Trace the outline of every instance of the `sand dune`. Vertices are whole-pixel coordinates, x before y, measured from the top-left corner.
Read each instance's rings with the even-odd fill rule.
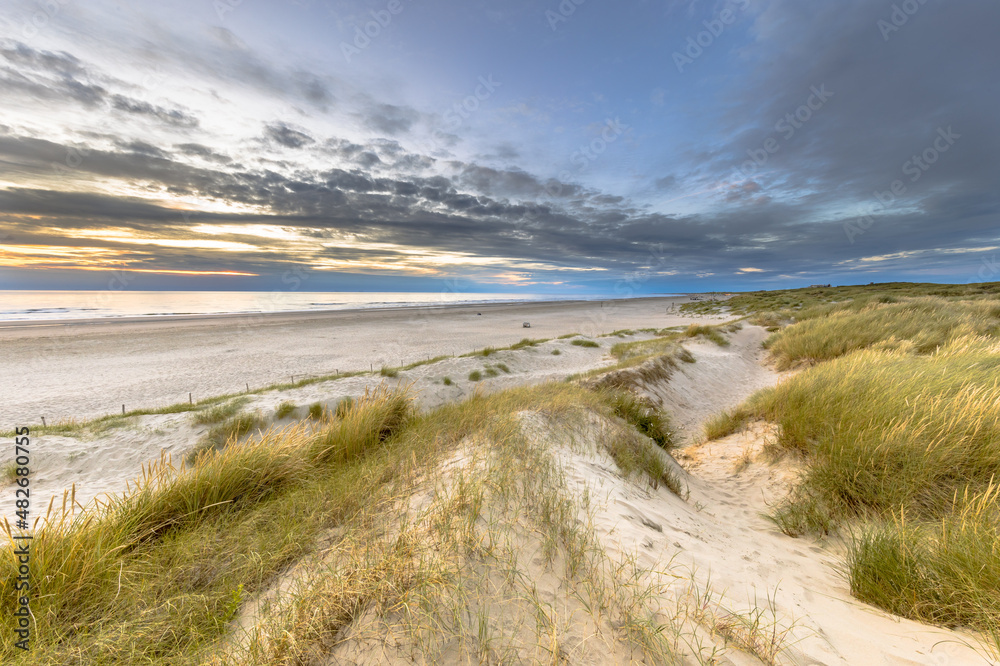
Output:
[[[773,640],[774,664],[989,664],[975,648],[976,636],[896,618],[853,599],[840,569],[844,546],[839,540],[794,539],[781,533],[763,514],[794,485],[802,464],[792,458],[769,464],[759,453],[774,429],[763,422],[718,441],[704,442],[700,428],[706,418],[747,398],[753,391],[780,381],[784,375],[766,367],[761,343],[767,334],[760,327],[748,326],[731,335],[728,348],[702,340],[686,343],[696,362],[680,364],[668,378],[638,388],[672,415],[685,444],[676,454],[685,497],[625,477],[601,445],[617,425],[587,418],[569,428],[537,412],[520,414],[527,436],[556,461],[570,497],[581,498],[579,522],[589,525],[609,561],[634,561],[654,589],[671,591],[656,601],[677,611],[679,598],[696,593],[712,600],[696,613],[690,607],[681,614],[696,641],[681,651],[681,661],[693,663],[710,648],[723,649],[732,640],[739,644],[749,616],[760,621],[754,640]],[[410,386],[424,410],[483,391],[553,380],[609,364],[608,348],[623,338],[596,338],[598,348],[574,346],[569,338],[490,355],[446,359],[385,378],[374,373],[248,396],[245,409],[256,411],[277,428],[304,416],[304,406],[318,401],[329,407],[383,382]],[[42,436],[35,440],[32,495],[44,501],[76,483],[78,501],[84,505],[100,493],[121,491],[146,463],[164,454],[180,459],[207,430],[184,413],[135,417],[122,427],[75,437]],[[404,362],[487,344],[510,344],[525,336],[550,337],[569,332],[597,333],[625,327],[677,325],[687,321],[667,312],[668,302],[644,301],[620,305],[614,321],[594,323],[595,306],[563,305],[559,317],[533,310],[531,332],[512,326],[530,315],[523,309],[498,307],[490,315],[450,311],[418,331],[406,317],[394,319],[393,334],[415,347],[397,360]],[[587,615],[570,592],[574,584],[546,568],[536,536],[512,523],[510,537],[522,553],[510,565],[523,569],[525,580],[537,581],[530,593],[562,609],[561,637],[569,663],[625,663],[638,656],[616,643],[614,626],[602,624],[589,629]],[[389,621],[366,615],[327,658],[327,664],[405,662],[416,647],[397,635],[387,653]],[[126,335],[121,330],[62,340],[61,362],[80,352],[86,369]],[[225,325],[195,322],[150,332],[161,346],[173,336],[187,344],[201,337],[209,349],[218,349]],[[472,474],[489,456],[489,449],[456,453],[426,498],[448,498],[447,480],[457,473]],[[297,364],[320,354],[329,321],[303,321],[305,344],[288,354]],[[525,622],[524,596],[478,601],[498,623]],[[745,650],[727,649],[712,663],[745,664],[763,663]],[[158,373],[153,362],[168,352],[161,350],[132,360],[135,374]],[[450,350],[461,327],[477,326],[472,345]],[[468,373],[488,366],[507,368],[480,382],[469,380]],[[274,419],[274,410],[285,400],[300,406],[288,419]],[[411,508],[419,518],[434,502],[414,496]],[[204,386],[213,386],[230,367],[218,362]],[[193,369],[175,375],[166,367],[156,385],[173,383]],[[256,345],[277,343],[281,326],[264,333]],[[245,630],[257,620],[253,605],[238,619]],[[339,350],[335,362],[360,364],[361,358]],[[296,569],[275,583],[276,589],[291,589]],[[476,595],[492,588],[492,574],[486,569]],[[85,414],[92,402],[62,395]],[[271,362],[256,358],[246,370],[262,372]],[[81,382],[81,377],[63,369],[63,386]],[[540,647],[520,647],[510,654],[538,655]],[[162,388],[149,390],[150,400],[167,396]],[[20,407],[37,411],[39,403],[27,400]],[[376,660],[371,649],[376,643],[382,651]],[[254,345],[239,352],[251,358]],[[623,339],[650,337],[639,332]]]

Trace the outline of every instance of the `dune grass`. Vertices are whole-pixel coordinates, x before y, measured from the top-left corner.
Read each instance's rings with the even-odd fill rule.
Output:
[[[315,420],[319,420],[323,418],[325,411],[323,404],[319,402],[311,404],[308,408],[308,415],[310,419]]]
[[[621,362],[636,358],[647,359],[657,355],[671,353],[677,348],[680,337],[676,332],[668,332],[652,339],[615,343],[610,349],[610,354]]]
[[[628,432],[617,437],[611,438],[606,442],[606,449],[620,469],[628,476],[641,473],[655,490],[661,483],[676,495],[684,497],[684,490],[680,480],[662,456],[645,441],[636,437],[634,433]]]
[[[347,396],[339,401],[335,409],[335,416],[338,418],[344,418],[350,410],[354,407],[355,401],[353,397]]]
[[[849,542],[847,569],[852,591],[858,598],[909,618],[955,626],[970,626],[990,635],[995,656],[1000,656],[1000,520],[997,486],[1000,474],[1000,303],[982,285],[935,286],[936,297],[906,289],[864,293],[846,302],[813,304],[800,310],[797,320],[770,337],[767,345],[779,368],[806,366],[799,374],[707,422],[706,435],[712,439],[734,432],[755,418],[779,424],[778,448],[800,454],[808,464],[805,474],[786,500],[774,506],[772,517],[782,530],[794,536],[846,530]]]
[[[719,439],[734,433],[742,429],[746,423],[753,416],[748,409],[742,408],[729,409],[710,417],[703,425],[703,429],[707,440],[712,440]]]
[[[282,419],[294,414],[298,407],[292,402],[288,401],[283,401],[277,406],[275,413],[275,419]]]
[[[469,373],[468,377],[469,381],[477,382],[483,380],[483,373],[478,370],[474,370]]]
[[[279,433],[266,433],[261,440],[200,455],[191,468],[177,470],[166,459],[150,466],[130,490],[82,513],[50,508],[44,527],[35,530],[32,549],[32,608],[36,621],[36,643],[28,657],[13,648],[8,627],[0,645],[4,662],[41,664],[99,660],[103,663],[195,663],[199,648],[228,630],[222,618],[239,584],[251,593],[304,550],[304,543],[333,518],[353,512],[366,498],[365,487],[373,488],[382,482],[381,470],[374,478],[363,478],[375,469],[352,464],[363,448],[387,437],[386,405],[395,410],[395,397],[376,392],[343,419],[314,435],[302,427]],[[356,446],[327,447],[327,430],[357,438]],[[18,566],[8,547],[0,560],[0,570],[6,580]],[[0,608],[13,611],[14,588],[5,586],[0,596]],[[333,472],[327,460],[339,463]]]
[[[581,339],[577,338],[572,340],[570,344],[574,346],[586,348],[595,348],[600,347],[599,343],[593,340]]]
[[[615,414],[629,423],[639,432],[648,437],[665,450],[670,450],[676,445],[675,436],[671,427],[668,415],[657,408],[646,399],[640,398],[630,391],[618,390],[608,390],[605,395],[605,402],[611,406]]]
[[[516,477],[537,483],[528,501],[553,556],[575,537],[577,510],[544,489],[550,478],[513,432],[518,412],[541,409],[551,417],[579,421],[570,415],[586,408],[612,416],[618,409],[604,395],[566,384],[550,384],[482,396],[416,416],[407,394],[380,388],[352,402],[337,414],[325,414],[320,422],[264,432],[258,440],[204,452],[187,468],[175,468],[166,458],[149,466],[129,490],[79,512],[70,496],[61,509],[51,506],[46,519],[33,531],[32,562],[33,647],[29,655],[15,649],[9,624],[16,601],[12,585],[0,589],[1,661],[12,664],[275,663],[274,654],[299,655],[293,664],[329,642],[337,632],[387,595],[405,592],[427,569],[384,569],[377,562],[405,564],[413,559],[359,559],[354,568],[323,580],[357,592],[341,598],[325,587],[322,596],[299,595],[298,620],[229,660],[231,624],[246,600],[262,593],[289,566],[315,553],[334,527],[351,525],[344,539],[358,539],[376,549],[383,540],[366,529],[374,515],[392,515],[395,498],[423,470],[432,469],[443,453],[474,436],[492,437],[517,455],[520,466],[505,462],[498,469],[532,471]],[[635,630],[624,634],[655,644],[655,630],[640,621],[645,611],[632,613],[616,602],[611,615]],[[656,469],[648,452],[655,446],[636,432],[634,439],[615,437],[629,447],[637,472]],[[0,574],[6,581],[17,575],[15,551],[9,544],[0,551]],[[590,551],[574,550],[574,567]],[[464,494],[456,506],[475,507]],[[445,535],[464,535],[448,527]],[[398,587],[380,587],[382,580]]]
[[[907,349],[919,354],[926,354],[959,338],[977,335],[995,336],[1000,330],[1000,303],[994,300],[957,301],[936,297],[923,297],[891,302],[881,302],[877,299],[858,301],[843,305],[825,306],[802,314],[805,320],[774,335],[766,344],[781,370],[800,364],[829,360],[857,350],[879,345],[883,348]]]
[[[544,601],[535,582],[524,569],[526,558],[541,556],[553,573],[566,569],[569,601],[592,614],[595,632],[617,627],[615,642],[626,643],[655,663],[673,663],[677,657],[677,617],[654,616],[653,599],[664,591],[663,586],[646,584],[633,562],[612,563],[594,541],[592,533],[577,520],[580,498],[567,493],[558,467],[544,451],[526,439],[516,414],[525,409],[542,410],[544,423],[569,417],[585,405],[601,409],[599,396],[573,387],[551,385],[475,398],[421,417],[396,441],[403,446],[409,433],[418,437],[420,449],[443,438],[460,444],[475,436],[475,446],[462,448],[471,459],[465,466],[451,466],[446,487],[440,487],[420,517],[404,520],[387,540],[373,527],[351,530],[331,549],[338,558],[304,574],[292,595],[275,603],[268,617],[238,650],[222,655],[216,664],[241,664],[252,654],[255,663],[307,663],[351,644],[365,654],[376,648],[388,660],[394,655],[434,664],[451,661],[497,663],[538,663],[558,660],[563,649],[563,601]],[[403,642],[381,643],[387,632]]]
[[[812,462],[803,487],[810,491],[794,502],[834,518],[869,514],[883,516],[902,509],[915,517],[937,519],[957,494],[986,488],[995,474],[1000,478],[1000,413],[996,406],[1000,400],[1000,343],[986,338],[959,339],[933,354],[922,356],[900,350],[864,350],[814,367],[775,388],[756,395],[748,404],[748,414],[777,422],[781,426],[780,445],[806,454]],[[801,531],[789,523],[790,531]]]
[[[696,359],[680,345],[681,335],[675,331],[659,331],[666,334],[651,339],[617,343],[611,347],[610,354],[618,360],[613,367],[601,367],[569,376],[566,381],[582,381],[593,388],[602,389],[630,390],[640,388],[642,384],[668,380],[680,362],[693,363]]]
[[[192,422],[197,425],[214,424],[224,421],[239,413],[242,409],[249,401],[247,397],[242,397],[196,412],[192,418]]]
[[[990,634],[995,646],[1000,647],[1000,506],[997,500],[1000,485],[991,482],[983,491],[955,496],[952,507],[934,523],[907,520],[905,511],[884,521],[865,526],[851,544],[847,562],[852,593],[862,600],[903,616],[953,627],[966,625]]]
[[[453,357],[449,355],[440,355],[435,357],[430,358],[414,362],[406,365],[401,366],[396,370],[403,371],[408,371],[424,365],[434,364]]]
[[[661,355],[674,355],[681,353],[680,361],[693,362],[693,358],[688,351],[678,352],[682,340],[700,337],[708,339],[720,346],[726,346],[730,344],[724,333],[736,331],[732,324],[712,325],[691,325],[684,329],[679,330],[665,329],[659,330],[654,338],[627,342],[620,342],[613,345],[610,350],[610,354],[621,362],[640,360],[639,362],[652,359]]]
[[[262,428],[265,424],[264,419],[256,412],[251,413],[229,410],[224,410],[228,417],[214,416],[215,420],[208,422],[215,423],[218,418],[225,418],[220,423],[216,423],[198,442],[194,448],[188,453],[186,460],[188,464],[192,464],[202,455],[209,451],[218,449],[231,442],[239,439],[257,429]]]
[[[534,347],[550,340],[548,339],[539,339],[523,338],[518,342],[511,345],[506,349],[513,350],[517,350]]]
[[[506,347],[494,347],[492,346],[459,355],[459,358],[464,358],[480,356],[483,357],[488,357],[498,352],[505,351],[515,351],[533,348],[551,340],[547,338],[536,339],[528,338],[523,338],[518,342]]]
[[[0,483],[7,485],[13,483],[17,477],[17,468],[19,467],[16,462],[12,460],[4,465],[2,469],[0,469]]]
[[[729,341],[722,333],[719,326],[698,325],[692,324],[682,332],[685,338],[703,337],[711,341],[720,346],[724,347],[730,345]]]

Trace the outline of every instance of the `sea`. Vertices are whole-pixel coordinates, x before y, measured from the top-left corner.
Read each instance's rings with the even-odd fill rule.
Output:
[[[34,321],[225,314],[323,311],[353,309],[390,308],[421,306],[539,301],[588,300],[612,300],[606,295],[565,295],[510,293],[467,293],[445,292],[422,293],[400,292],[248,292],[103,290],[99,291],[56,291],[0,290],[0,321]]]

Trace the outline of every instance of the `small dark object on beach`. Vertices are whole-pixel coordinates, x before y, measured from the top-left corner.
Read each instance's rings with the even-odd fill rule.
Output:
[[[522,327],[525,328],[530,328],[530,323],[528,322],[523,322]]]

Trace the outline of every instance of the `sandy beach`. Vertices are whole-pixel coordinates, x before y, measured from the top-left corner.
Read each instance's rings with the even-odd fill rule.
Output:
[[[676,307],[689,300],[685,297],[578,302],[562,302],[402,308],[374,310],[59,322],[11,322],[0,324],[0,362],[8,375],[0,390],[5,428],[40,423],[43,415],[49,424],[69,419],[85,419],[119,412],[123,403],[128,410],[161,406],[187,401],[190,392],[196,400],[306,377],[406,364],[442,355],[457,355],[489,346],[506,346],[525,338],[551,338],[570,333],[592,336],[627,328],[676,326],[704,319],[677,314]],[[526,320],[532,328],[521,327]]]

